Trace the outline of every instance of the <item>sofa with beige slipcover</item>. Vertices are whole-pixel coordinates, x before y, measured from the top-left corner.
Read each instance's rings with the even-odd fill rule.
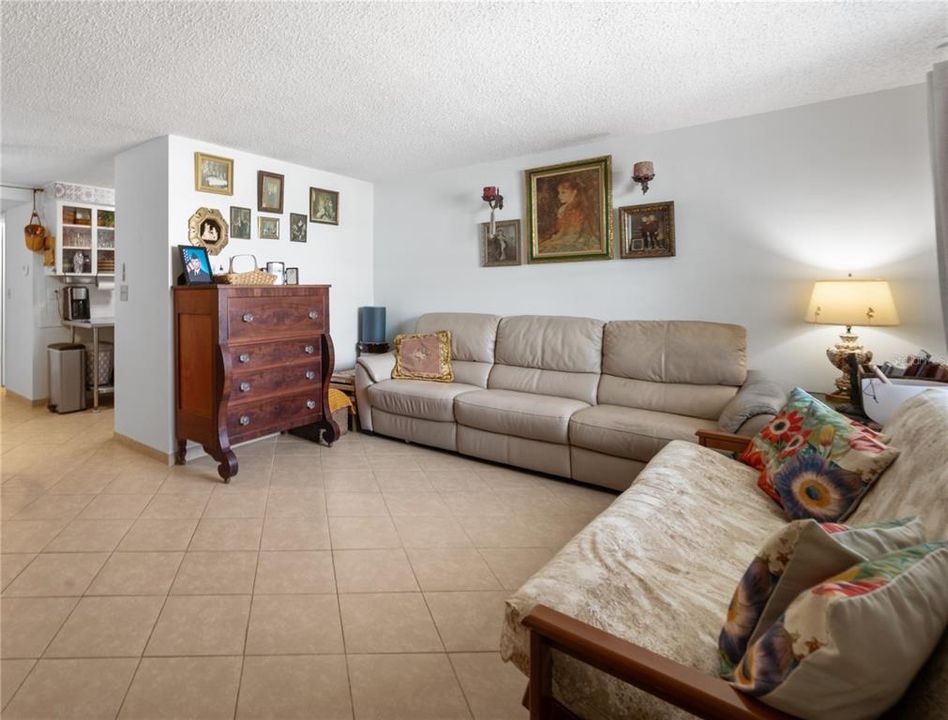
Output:
[[[482,458],[616,489],[625,489],[653,456],[672,440],[693,441],[696,430],[721,430],[750,436],[766,424],[785,402],[784,390],[746,367],[746,333],[743,326],[687,321],[603,321],[585,318],[538,316],[501,317],[487,314],[435,313],[419,317],[415,332],[451,331],[453,383],[392,379],[394,354],[364,355],[358,359],[355,382],[359,416],[364,430]]]
[[[508,598],[501,640],[501,655],[529,675],[531,658],[530,635],[523,623],[539,604],[658,655],[704,677],[718,674],[718,639],[733,592],[748,565],[770,535],[788,522],[780,508],[756,486],[757,471],[704,446],[677,441],[667,444],[630,487]],[[884,428],[890,446],[901,454],[873,485],[845,524],[856,525],[912,516],[922,519],[927,542],[948,541],[948,393],[929,390],[904,403]],[[624,718],[651,720],[692,717],[682,710],[571,657],[556,652],[552,662],[552,696],[584,720]],[[943,635],[939,646],[887,719],[933,720],[944,717],[948,703],[948,635]],[[860,677],[840,679],[845,688],[860,683]]]

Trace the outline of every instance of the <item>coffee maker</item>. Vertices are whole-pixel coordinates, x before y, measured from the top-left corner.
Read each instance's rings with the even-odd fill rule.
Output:
[[[89,288],[84,286],[72,285],[64,287],[64,311],[63,315],[65,320],[86,320],[90,319],[90,303]]]

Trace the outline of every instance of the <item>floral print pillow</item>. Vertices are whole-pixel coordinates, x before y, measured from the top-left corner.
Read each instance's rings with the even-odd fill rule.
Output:
[[[736,666],[743,657],[748,646],[782,614],[799,593],[857,563],[884,555],[891,551],[916,545],[925,541],[923,525],[917,518],[905,518],[859,526],[849,526],[831,523],[821,524],[809,519],[791,522],[770,536],[742,577],[729,604],[725,623],[719,637],[720,674],[730,680]]]
[[[752,441],[739,459],[759,471],[758,486],[782,507],[790,519],[812,518],[824,522],[833,522],[843,519],[851,513],[870,486],[898,456],[899,451],[886,445],[886,437],[842,415],[799,388],[795,388],[791,393],[788,403]]]
[[[940,640],[948,621],[948,542],[915,545],[855,565],[801,593],[786,610],[749,648],[735,670],[733,686],[783,711],[802,718],[851,718],[878,717],[898,701]]]

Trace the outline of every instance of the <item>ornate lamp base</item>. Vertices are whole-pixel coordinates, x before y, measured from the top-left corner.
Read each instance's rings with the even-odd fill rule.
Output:
[[[847,330],[847,332],[840,335],[840,342],[825,351],[827,356],[833,366],[841,370],[841,375],[836,378],[835,383],[838,392],[831,394],[827,394],[827,400],[849,402],[851,385],[849,374],[848,357],[853,354],[861,365],[868,362],[873,358],[872,352],[864,348],[858,341],[858,337]]]

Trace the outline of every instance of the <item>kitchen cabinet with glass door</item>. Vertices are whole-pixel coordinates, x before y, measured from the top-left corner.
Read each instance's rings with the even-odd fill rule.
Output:
[[[114,276],[115,264],[115,207],[59,201],[57,207],[56,274],[71,277]]]

